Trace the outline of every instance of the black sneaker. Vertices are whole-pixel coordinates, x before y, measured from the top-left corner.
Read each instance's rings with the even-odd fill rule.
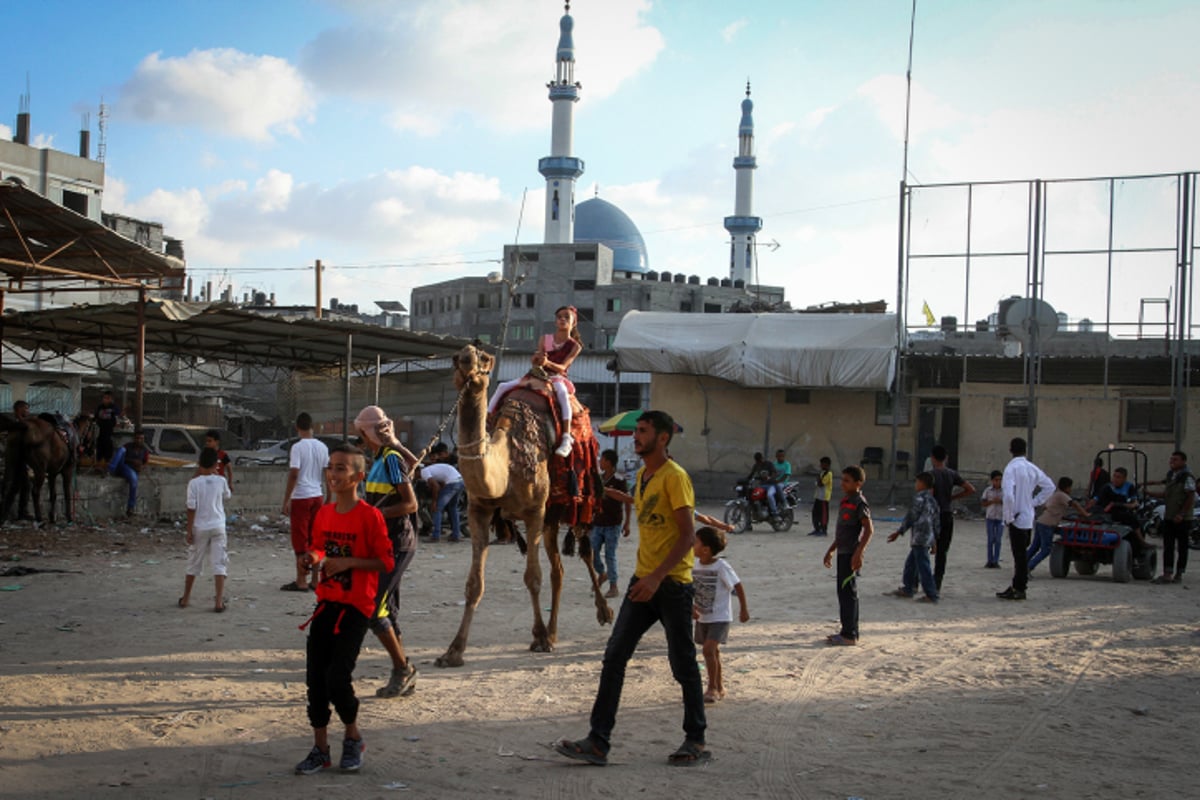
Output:
[[[295,774],[311,775],[322,771],[331,767],[330,753],[321,751],[315,744],[307,757],[295,767]]]
[[[343,751],[339,766],[342,771],[357,771],[362,767],[364,758],[365,746],[363,739],[356,740],[347,738],[343,742]]]
[[[996,592],[996,597],[1000,599],[1015,599],[1016,591],[1010,586],[1005,590],[1001,592]]]

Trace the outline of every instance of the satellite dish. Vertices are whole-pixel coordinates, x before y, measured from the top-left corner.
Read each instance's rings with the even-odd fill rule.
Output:
[[[1007,328],[1010,335],[1027,345],[1035,333],[1039,340],[1046,340],[1051,338],[1057,333],[1059,322],[1057,313],[1050,304],[1042,300],[1033,300],[1025,298],[1012,302],[1005,311],[1003,323]]]

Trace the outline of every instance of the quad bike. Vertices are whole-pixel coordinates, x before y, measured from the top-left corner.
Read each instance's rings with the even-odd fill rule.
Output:
[[[774,531],[785,532],[791,528],[795,520],[794,510],[799,502],[799,484],[793,481],[777,485],[777,515],[771,516],[767,500],[767,487],[756,482],[739,481],[735,486],[735,498],[725,504],[724,522],[732,526],[734,533],[750,532],[754,523],[768,522]]]

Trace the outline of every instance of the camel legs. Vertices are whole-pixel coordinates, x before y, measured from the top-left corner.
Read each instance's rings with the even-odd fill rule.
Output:
[[[557,641],[557,626],[559,607],[563,581],[564,570],[557,537],[558,525],[545,524],[542,529],[546,552],[550,566],[550,575],[552,599],[547,637],[551,645]]]
[[[46,473],[35,468],[30,488],[31,500],[35,522],[42,523],[41,491],[46,478]],[[54,489],[52,480],[50,489],[52,499],[54,495]]]
[[[539,510],[527,516],[525,520],[527,542],[525,584],[530,594],[534,620],[532,628],[533,639],[529,650],[536,652],[552,652],[556,639],[556,628],[558,591],[554,587],[561,588],[561,567],[558,573],[558,582],[555,584],[554,560],[551,556],[552,606],[549,629],[543,619],[540,598],[542,574],[539,558],[540,543],[544,539],[549,555],[553,537],[545,538],[543,506],[539,505]]]
[[[587,568],[593,592],[593,597],[597,615],[597,620],[600,625],[611,624],[614,619],[614,614],[605,597],[603,584],[599,579],[599,573],[595,570],[591,541],[587,534],[577,537],[579,556]],[[575,529],[571,529],[570,535],[575,535]]]
[[[463,658],[474,613],[484,593],[484,579],[489,539],[489,523],[492,511],[472,502],[468,509],[472,550],[472,561],[465,588],[465,607],[459,629],[446,652],[435,661],[437,667],[458,667],[464,664]]]

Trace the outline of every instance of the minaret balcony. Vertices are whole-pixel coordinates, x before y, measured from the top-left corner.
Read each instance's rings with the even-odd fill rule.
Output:
[[[763,222],[762,218],[754,216],[729,216],[724,218],[724,227],[731,235],[748,234],[753,234],[759,232],[763,226]]]
[[[736,169],[757,169],[756,156],[736,156],[733,161],[733,167]]]
[[[580,158],[568,156],[550,156],[539,159],[538,170],[547,179],[557,178],[562,179],[577,179],[584,171],[584,161]]]
[[[551,101],[564,100],[569,100],[573,102],[579,102],[579,97],[578,88],[576,84],[569,83],[565,84],[557,83],[548,83],[549,93],[549,98]]]

